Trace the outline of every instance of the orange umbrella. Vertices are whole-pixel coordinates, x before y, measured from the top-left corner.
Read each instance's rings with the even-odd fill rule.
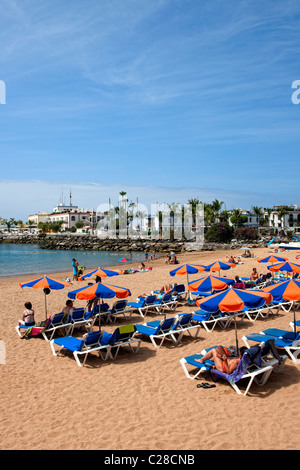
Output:
[[[283,263],[279,263],[274,265],[268,266],[268,269],[274,272],[283,271],[298,273],[300,272],[300,265],[295,264],[290,262],[287,262]]]
[[[201,309],[207,312],[215,312],[219,310],[223,312],[237,312],[242,310],[245,308],[257,308],[262,307],[265,303],[269,303],[272,299],[272,295],[265,292],[249,290],[242,290],[231,288],[230,289],[213,295],[207,298],[196,301],[197,306],[201,307]],[[238,352],[238,343],[236,321],[234,321],[235,325],[236,345]]]
[[[212,271],[214,272],[219,271],[219,274],[221,270],[228,270],[232,268],[236,267],[236,264],[227,262],[215,261],[215,262],[205,267],[205,271]]]
[[[111,298],[116,297],[122,299],[126,298],[132,294],[129,289],[111,285],[106,285],[100,282],[69,292],[68,295],[69,298],[73,299],[77,298],[81,300],[89,300],[95,297],[102,298]]]
[[[83,280],[87,277],[90,277],[94,275],[100,277],[110,277],[115,276],[120,274],[119,272],[110,270],[102,269],[99,266],[97,269],[80,277],[79,280]]]
[[[45,296],[45,315],[47,319],[47,305],[46,296],[50,293],[51,289],[56,290],[60,290],[73,284],[66,282],[53,279],[45,275],[43,277],[38,279],[34,280],[21,284],[20,285],[21,288],[26,287],[30,287],[34,289],[43,288],[43,289]]]
[[[257,260],[260,263],[266,263],[264,262],[274,263],[287,261],[287,258],[283,257],[278,257],[271,255],[265,258],[261,258]]]
[[[293,279],[286,281],[282,282],[263,288],[264,292],[271,293],[274,299],[275,300],[280,301],[284,300],[289,301],[293,301],[294,321],[294,331],[296,335],[295,301],[300,301],[300,281]]]
[[[232,279],[228,278],[224,278],[213,276],[209,276],[193,281],[189,283],[188,288],[190,291],[194,292],[205,291],[203,292],[212,291],[217,291],[226,289],[230,285],[232,285],[236,282]]]

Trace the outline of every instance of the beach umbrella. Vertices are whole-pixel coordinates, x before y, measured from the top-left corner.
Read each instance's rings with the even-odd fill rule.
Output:
[[[196,302],[197,306],[201,307],[201,309],[207,312],[213,313],[218,311],[231,313],[238,312],[246,308],[250,309],[262,307],[266,302],[269,303],[272,299],[272,294],[260,291],[238,290],[240,289],[231,288],[230,289],[213,295],[207,298],[198,300]],[[234,321],[235,325],[236,347],[238,353],[238,343],[236,321]]]
[[[294,325],[294,329],[295,337],[297,333],[296,330],[296,314],[295,309],[296,311],[295,302],[300,300],[300,281],[291,279],[291,280],[284,281],[267,287],[263,289],[264,292],[271,293],[273,299],[279,302],[283,300],[288,301],[293,301]]]
[[[274,272],[283,271],[289,272],[298,273],[300,272],[300,265],[295,264],[288,261],[287,262],[275,264],[274,265],[268,266],[268,269]]]
[[[74,300],[76,298],[80,300],[89,300],[95,298],[93,297],[98,297],[98,299],[103,298],[107,299],[116,297],[120,299],[124,299],[131,295],[131,293],[129,289],[117,286],[109,285],[99,282],[94,284],[83,287],[75,290],[68,293],[68,297]]]
[[[169,273],[171,276],[180,275],[186,275],[187,277],[187,282],[189,285],[189,279],[188,275],[191,274],[195,274],[200,271],[205,271],[205,266],[184,264],[184,265],[181,266],[169,272]]]
[[[221,270],[228,270],[235,267],[237,265],[233,263],[216,261],[215,262],[205,267],[205,271],[210,271],[214,272],[219,271],[219,275]]]
[[[300,258],[300,254],[298,254],[298,256],[297,254],[295,258],[298,259]]]
[[[47,320],[47,296],[51,291],[52,290],[60,290],[64,288],[65,287],[71,286],[73,284],[67,282],[56,280],[45,275],[41,278],[40,278],[21,284],[20,285],[21,288],[28,287],[35,289],[43,288],[45,299],[45,316]]]
[[[209,275],[210,276],[193,281],[188,284],[188,289],[193,292],[208,292],[217,291],[227,289],[229,285],[233,285],[235,282],[235,280],[229,278],[225,278],[213,276]]]
[[[119,272],[110,270],[102,269],[99,266],[97,269],[80,277],[80,278],[78,279],[83,280],[86,278],[93,276],[93,275],[101,277],[110,277],[115,276],[120,274]]]
[[[120,262],[127,262],[130,260],[125,258],[121,258],[117,260]]]
[[[116,297],[119,299],[124,299],[131,295],[130,290],[119,286],[107,285],[99,282],[94,284],[83,287],[84,288],[77,289],[68,293],[68,297],[73,300],[77,298],[77,299],[82,300],[90,300],[96,297],[99,299],[110,299]],[[99,329],[100,325],[101,318],[99,312]]]
[[[271,256],[269,256],[265,258],[261,258],[257,260],[260,263],[268,263],[266,262],[273,263],[283,262],[287,261],[287,258],[270,255]]]
[[[252,249],[248,247],[242,247],[239,249],[246,251],[251,251]]]

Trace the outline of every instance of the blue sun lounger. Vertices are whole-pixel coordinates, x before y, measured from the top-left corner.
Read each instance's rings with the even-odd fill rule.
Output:
[[[177,315],[177,320],[173,326],[172,329],[172,336],[175,340],[177,334],[176,344],[178,344],[181,340],[185,332],[189,332],[188,333],[191,337],[192,335],[191,331],[195,330],[196,332],[194,337],[196,338],[198,335],[201,325],[193,323],[192,322],[194,314],[195,313],[183,313],[185,314],[181,314]]]
[[[155,308],[155,303],[157,299],[156,295],[152,294],[146,297],[139,297],[137,302],[128,302],[128,306],[132,311],[137,310],[142,317],[146,315],[149,310],[154,310]]]
[[[98,351],[101,346],[101,339],[105,339],[104,343],[106,342],[106,338],[102,331],[98,330],[100,331],[86,333],[82,339],[76,338],[72,336],[68,336],[61,338],[53,339],[50,341],[50,345],[53,355],[57,355],[60,350],[65,349],[72,352],[77,363],[79,367],[80,366],[84,365],[86,361],[88,354],[94,351]],[[83,362],[81,363],[79,358],[81,355],[85,355]],[[56,350],[55,345],[59,346],[59,351]]]
[[[220,311],[214,312],[206,312],[200,309],[200,310],[195,311],[193,317],[192,321],[198,323],[204,327],[206,331],[210,332],[214,329],[217,324],[223,329],[227,328],[233,320],[233,316]]]
[[[101,330],[87,333],[81,339],[71,336],[51,340],[50,345],[53,355],[57,355],[63,348],[72,352],[77,363],[80,366],[84,365],[88,354],[96,351],[103,360],[111,359],[115,359],[121,347],[128,345],[132,352],[138,352],[140,348],[140,339],[132,337],[136,331],[134,325],[128,325],[117,328],[112,334]],[[81,364],[79,358],[82,355],[86,356]],[[136,343],[136,348],[132,347],[134,343]],[[57,352],[56,348],[57,345],[59,348]]]
[[[137,332],[149,338],[154,346],[158,348],[162,345],[166,337],[170,336],[172,327],[174,325],[176,318],[171,316],[170,318],[159,321],[153,321],[145,323],[141,325],[136,323],[135,327]]]
[[[170,291],[170,293],[166,293],[162,295],[162,297],[155,300],[155,305],[156,311],[160,314],[162,314],[166,309],[168,310],[175,311],[176,308],[178,304],[178,299],[173,297],[173,295]]]
[[[279,349],[284,349],[290,358],[295,364],[300,363],[300,333],[295,333],[290,331],[279,329],[272,328],[261,331],[260,333],[254,333],[247,335],[243,336],[243,340],[247,347],[249,347],[249,340],[260,344],[265,343],[269,340],[275,340],[275,347]]]
[[[53,314],[49,317],[47,321],[47,325],[45,329],[41,329],[41,333],[40,333],[47,342],[51,340],[54,336],[57,331],[59,331],[62,333],[68,334],[72,325],[70,319],[70,315],[63,312]],[[23,325],[19,325],[15,328],[19,336],[22,337],[21,331],[25,334],[30,327]]]
[[[228,374],[221,372],[214,368],[214,363],[211,361],[205,361],[205,363],[198,363],[199,359],[204,356],[204,350],[202,354],[189,356],[180,360],[181,365],[187,378],[194,379],[202,372],[210,370],[212,375],[215,380],[222,378],[228,382],[238,394],[248,395],[247,394],[254,380],[258,385],[262,386],[266,383],[273,370],[272,365],[262,366],[260,364],[260,351],[254,354],[250,353],[248,349],[243,355],[239,364],[235,371],[230,374]],[[241,379],[247,379],[248,381],[244,394],[238,385]],[[188,369],[190,365],[193,369],[198,368],[198,371],[193,376]]]

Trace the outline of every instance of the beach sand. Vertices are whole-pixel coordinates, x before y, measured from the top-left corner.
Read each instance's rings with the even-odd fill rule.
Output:
[[[0,361],[1,384],[0,417],[1,450],[34,449],[77,450],[81,449],[130,450],[155,450],[300,449],[299,419],[300,367],[288,359],[281,374],[273,373],[263,387],[253,384],[247,396],[238,395],[226,381],[218,381],[213,389],[196,388],[199,382],[213,382],[209,375],[203,375],[197,380],[187,379],[179,362],[181,358],[217,344],[230,345],[235,343],[234,325],[223,331],[217,327],[210,333],[201,328],[197,340],[186,335],[180,345],[176,346],[166,340],[160,349],[155,349],[150,341],[144,340],[138,354],[133,354],[127,350],[121,351],[115,360],[106,362],[91,354],[84,367],[78,367],[71,354],[53,356],[48,342],[40,338],[21,340],[14,329],[24,309],[24,301],[32,301],[37,321],[44,319],[44,295],[41,289],[20,288],[19,283],[32,279],[32,275],[0,279],[1,300],[0,339],[5,345],[5,360]],[[169,282],[186,283],[186,276],[171,277],[168,272],[177,266],[165,265],[163,258],[145,265],[152,265],[153,271],[110,278],[107,283],[129,288],[133,294],[130,300],[134,301],[139,294],[156,289]],[[289,329],[293,314],[282,311],[276,316],[254,322],[246,320],[238,324],[238,335],[241,347],[243,335],[271,327]],[[228,277],[249,276],[254,266],[261,273],[268,273],[267,264],[258,264],[257,259],[268,255],[268,248],[253,249],[256,258],[243,259],[243,263],[232,270],[221,273]],[[241,255],[241,250],[178,254],[180,263],[207,264],[216,260],[225,261],[228,254]],[[65,304],[68,292],[88,282],[73,282],[72,287],[53,292],[47,297],[49,314],[60,311]],[[150,312],[145,319],[135,313],[132,318],[132,324],[163,318]],[[108,332],[127,322],[121,319],[115,323],[102,326]],[[62,280],[72,274],[71,266],[66,272],[50,276]],[[194,308],[181,305],[175,313],[191,312]],[[283,254],[295,263],[295,251]],[[201,278],[203,273],[190,275],[190,280]],[[75,306],[85,306],[85,301],[75,300]]]

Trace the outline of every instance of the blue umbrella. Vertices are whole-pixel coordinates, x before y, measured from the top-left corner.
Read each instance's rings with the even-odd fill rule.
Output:
[[[131,293],[129,289],[111,285],[106,285],[100,282],[94,284],[83,287],[68,293],[68,297],[74,300],[75,298],[82,299],[91,299],[95,297],[101,298],[105,298],[107,299],[116,297],[119,298],[125,298],[131,295]]]
[[[213,313],[219,310],[223,312],[237,312],[247,308],[249,309],[262,307],[266,302],[270,302],[272,299],[272,295],[259,291],[252,291],[252,292],[231,288],[229,290],[215,294],[205,299],[199,300],[195,303],[204,311]],[[235,322],[236,346],[238,352],[238,340],[237,335],[236,322]]]
[[[208,276],[204,278],[202,278],[188,283],[188,288],[190,291],[201,292],[210,292],[218,290],[223,290],[229,286],[230,285],[234,285],[235,283],[234,279],[212,276]]]
[[[85,278],[90,277],[94,275],[100,277],[110,277],[114,276],[119,275],[119,273],[115,271],[103,269],[99,267],[97,269],[93,271],[82,276],[81,276],[80,280],[84,280]]]
[[[169,272],[171,273],[168,273],[172,276],[174,276],[178,274],[180,275],[189,274],[194,274],[200,271],[204,271],[205,266],[201,266],[185,264],[181,266]]]
[[[43,289],[45,296],[45,315],[47,319],[47,304],[46,295],[49,294],[51,289],[54,290],[60,290],[64,288],[65,287],[72,285],[71,283],[56,280],[45,275],[41,278],[40,278],[21,284],[20,285],[21,288],[26,287],[30,287],[34,289],[43,288]]]

